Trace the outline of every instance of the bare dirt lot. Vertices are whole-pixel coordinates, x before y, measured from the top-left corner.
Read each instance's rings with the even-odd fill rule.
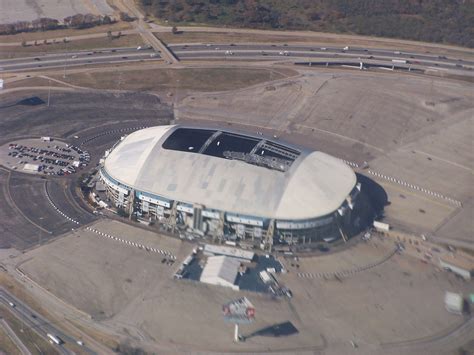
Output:
[[[279,278],[294,291],[294,297],[289,301],[284,299],[274,300],[264,295],[240,292],[184,281],[173,280],[172,275],[178,266],[162,264],[158,256],[82,229],[39,249],[24,254],[20,268],[36,281],[67,302],[91,315],[100,323],[139,342],[143,348],[176,353],[190,348],[196,351],[257,351],[280,348],[290,352],[300,349],[310,351],[324,350],[325,354],[349,353],[352,349],[350,340],[356,341],[366,354],[380,354],[382,344],[429,336],[461,323],[461,319],[445,312],[443,305],[444,290],[470,292],[472,286],[409,258],[397,255],[377,267],[340,282],[321,279],[299,279],[293,270]],[[191,251],[193,245],[116,222],[105,221],[92,225],[95,229],[112,235],[169,250],[181,260]],[[240,330],[247,338],[245,343],[232,344],[232,326],[223,322],[220,307],[225,301],[241,295],[248,296],[257,308],[256,321]],[[345,250],[341,255],[345,262],[371,260],[380,256],[393,247],[393,241],[376,240],[371,246]],[[289,321],[297,330],[297,334],[277,337],[256,332],[267,327]],[[309,271],[318,271],[318,261],[301,261]],[[331,255],[333,267],[337,268],[338,253]],[[426,353],[437,353],[428,347]]]
[[[12,23],[18,21],[31,21],[41,17],[55,18],[61,21],[66,17],[80,13],[90,13],[103,15],[112,14],[112,8],[108,5],[106,0],[95,0],[89,1],[83,0],[71,2],[64,0],[58,0],[54,1],[48,0],[41,0],[32,2],[25,0],[0,0],[0,7],[2,10],[0,17],[0,23]]]

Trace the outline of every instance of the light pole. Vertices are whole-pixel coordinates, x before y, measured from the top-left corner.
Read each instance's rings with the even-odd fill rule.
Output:
[[[40,227],[41,227],[40,229],[38,241],[39,242],[39,246],[41,246],[42,242],[42,221],[44,218],[45,217],[41,217],[39,218],[40,222]],[[49,104],[48,105],[49,107]]]
[[[64,69],[63,78],[66,78],[66,68],[68,56],[68,46],[67,37],[66,39],[66,55],[64,63]]]
[[[47,107],[51,106],[50,105],[50,101],[51,87],[51,81],[49,78],[49,83],[48,96]]]

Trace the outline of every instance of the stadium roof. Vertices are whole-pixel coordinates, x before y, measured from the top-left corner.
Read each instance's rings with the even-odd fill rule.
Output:
[[[330,214],[339,208],[356,184],[356,177],[352,169],[340,160],[321,152],[300,150],[267,138],[211,129],[188,128],[180,126],[157,126],[134,132],[121,141],[105,160],[105,169],[110,176],[118,181],[135,189],[182,202],[203,204],[206,208],[231,212],[245,216],[254,216],[289,220],[313,218]]]

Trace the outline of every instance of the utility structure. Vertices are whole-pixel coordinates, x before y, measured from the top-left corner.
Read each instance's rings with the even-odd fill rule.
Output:
[[[234,341],[238,343],[241,339],[239,333],[239,324],[248,324],[254,321],[255,315],[255,309],[253,305],[246,297],[241,297],[243,298],[236,299],[224,304],[222,308],[225,322],[234,323]]]

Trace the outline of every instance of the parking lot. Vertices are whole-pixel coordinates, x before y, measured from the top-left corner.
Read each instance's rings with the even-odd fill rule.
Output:
[[[55,175],[59,176],[72,174],[85,167],[89,163],[90,159],[89,153],[77,147],[55,139],[46,137],[40,139],[36,138],[13,141],[0,147],[0,164],[10,169],[32,174]]]

